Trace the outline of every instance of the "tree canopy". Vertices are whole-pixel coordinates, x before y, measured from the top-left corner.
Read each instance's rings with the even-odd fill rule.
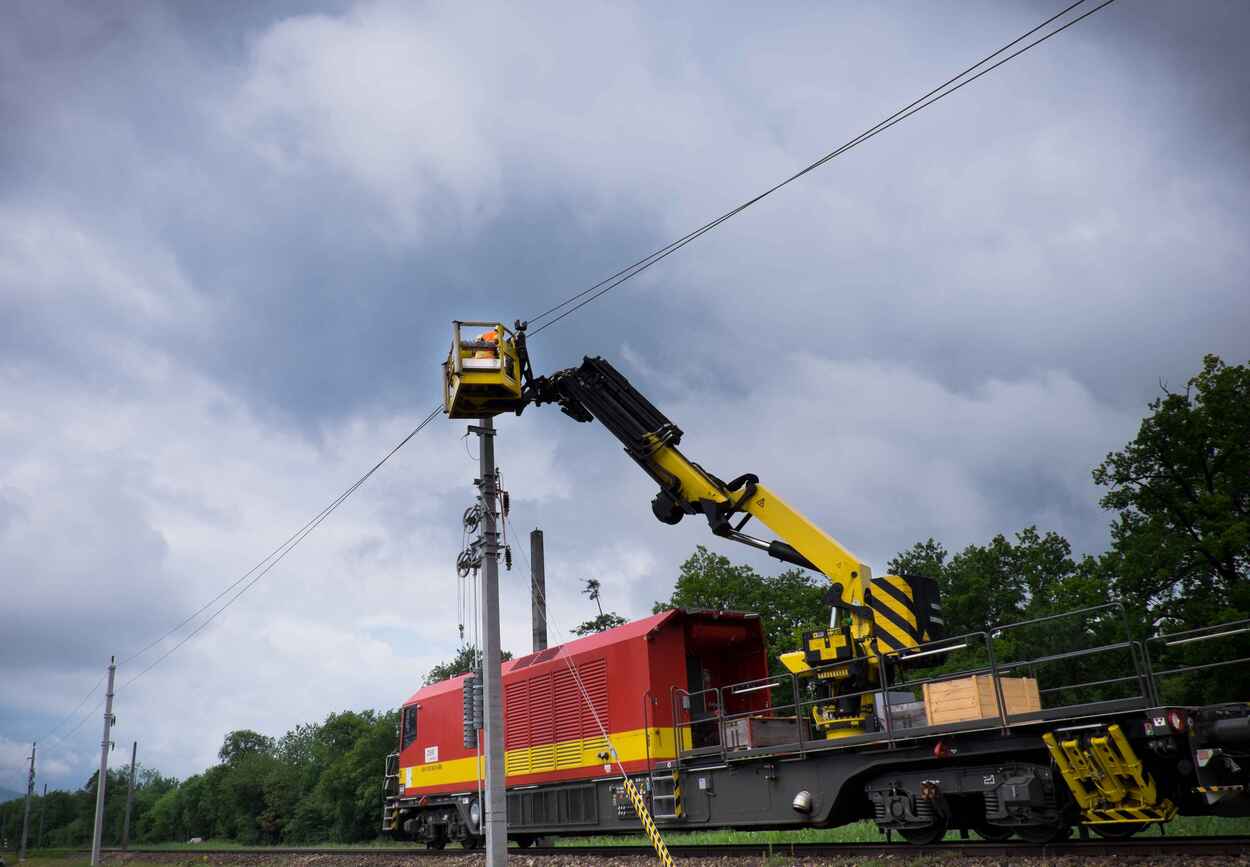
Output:
[[[1168,391],[1152,402],[1135,438],[1119,451],[1111,453],[1093,472],[1094,482],[1108,489],[1100,501],[1103,507],[1116,513],[1107,567],[1116,574],[1116,589],[1145,613],[1151,625],[1171,628],[1235,616],[1246,617],[1250,609],[1250,414],[1250,369],[1246,365],[1230,366],[1214,355],[1207,355],[1201,371],[1189,381],[1183,392]]]
[[[682,564],[672,593],[668,600],[655,602],[654,612],[680,607],[753,612],[761,616],[767,644],[775,670],[781,670],[776,658],[779,653],[798,648],[803,632],[826,626],[829,608],[823,600],[829,583],[818,574],[798,569],[789,569],[773,576],[762,575],[749,565],[732,563],[726,556],[710,552],[705,546],[698,546],[695,552]]]
[[[598,579],[592,578],[586,580],[582,593],[596,603],[598,612],[597,616],[580,624],[573,629],[573,633],[580,637],[604,631],[622,625],[627,622],[625,618],[613,611],[604,612],[601,602],[601,585]]]

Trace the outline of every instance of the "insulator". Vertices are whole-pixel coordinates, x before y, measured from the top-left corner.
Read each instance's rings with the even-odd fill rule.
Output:
[[[512,553],[510,545],[504,547],[505,568],[510,571],[512,567]]]
[[[510,495],[508,491],[502,491],[501,496],[503,516],[508,517],[510,510]]]
[[[480,540],[476,540],[461,552],[457,559],[457,572],[462,578],[467,576],[470,572],[478,569],[481,565],[482,555]]]

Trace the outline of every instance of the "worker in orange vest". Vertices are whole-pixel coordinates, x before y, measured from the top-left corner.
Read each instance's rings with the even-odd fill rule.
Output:
[[[479,336],[478,341],[498,345],[499,337],[496,329],[492,329]],[[474,357],[477,358],[492,359],[498,357],[497,349],[487,348],[475,350]]]

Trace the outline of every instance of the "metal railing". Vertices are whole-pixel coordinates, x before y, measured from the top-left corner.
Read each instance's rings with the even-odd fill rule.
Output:
[[[722,761],[759,752],[794,752],[803,757],[808,751],[879,740],[894,749],[900,740],[974,728],[998,728],[1006,734],[1013,724],[1051,718],[1075,708],[1090,712],[1157,706],[1159,700],[1158,679],[1191,672],[1250,662],[1250,656],[1155,671],[1150,646],[1159,643],[1169,646],[1250,633],[1250,619],[1136,641],[1132,637],[1127,612],[1119,600],[1068,612],[1006,624],[896,650],[878,650],[878,683],[869,688],[831,698],[804,695],[805,686],[819,682],[819,673],[844,662],[816,669],[802,677],[787,673],[693,691],[672,687],[673,733],[678,762],[683,756],[718,755]],[[994,715],[945,725],[903,726],[894,717],[895,698],[904,690],[923,694],[926,686],[988,674],[994,686]],[[1123,639],[1019,659],[1000,659],[996,643],[1015,630],[1082,617],[1083,623],[1071,633],[1097,643],[1099,630],[1111,625],[1123,632]],[[1039,706],[1014,713],[1003,691],[1003,677],[1023,672],[1037,679],[1038,669],[1056,665],[1069,674],[1078,673],[1077,681],[1050,685],[1038,690]],[[859,708],[867,695],[877,695],[873,713],[867,714],[862,733],[830,740],[822,735],[818,709],[843,700]],[[914,679],[906,675],[919,660],[962,652],[982,657],[966,666]],[[726,712],[736,697],[761,690],[770,690],[769,707]],[[1073,662],[1101,656],[1100,665],[1089,668],[1103,676],[1082,680],[1084,670]],[[757,745],[750,729],[753,723],[771,729],[764,745]],[[1112,656],[1128,661],[1123,675],[1109,669]],[[1065,701],[1064,696],[1093,692],[1094,700]],[[1108,698],[1108,687],[1133,685],[1121,695]],[[740,738],[739,720],[745,720],[745,738]],[[789,701],[774,701],[788,692]],[[791,726],[792,736],[781,735]]]
[[[1250,633],[1250,618],[1148,638],[1143,644],[1143,655],[1145,666],[1154,689],[1155,703],[1161,704],[1158,685],[1161,679],[1234,665],[1250,665],[1250,656],[1191,665],[1179,665],[1159,671],[1155,670],[1155,656],[1151,653],[1153,647],[1159,647],[1162,655],[1169,647],[1188,646],[1201,642]]]

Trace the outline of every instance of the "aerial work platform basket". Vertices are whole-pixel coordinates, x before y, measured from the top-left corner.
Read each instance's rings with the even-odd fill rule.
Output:
[[[522,406],[522,366],[515,333],[501,323],[482,321],[454,321],[451,349],[443,371],[444,412],[452,419],[485,418],[516,410]]]

